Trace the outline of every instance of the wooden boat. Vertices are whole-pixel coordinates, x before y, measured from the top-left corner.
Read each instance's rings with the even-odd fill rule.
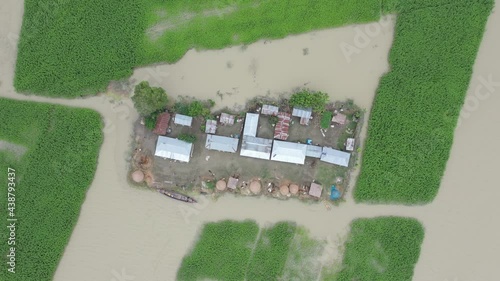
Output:
[[[189,203],[197,203],[197,201],[193,198],[182,194],[164,189],[157,189],[159,193],[160,193],[171,198],[181,201]]]

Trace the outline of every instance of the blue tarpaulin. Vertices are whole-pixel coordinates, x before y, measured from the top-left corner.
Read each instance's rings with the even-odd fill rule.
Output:
[[[331,189],[330,199],[333,200],[339,199],[341,197],[341,193],[336,188],[334,184],[333,186],[332,184]]]

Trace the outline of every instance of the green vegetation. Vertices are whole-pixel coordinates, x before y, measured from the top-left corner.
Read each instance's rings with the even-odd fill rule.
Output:
[[[324,129],[326,129],[330,127],[331,122],[333,114],[331,111],[326,111],[322,113],[320,123],[320,127]]]
[[[243,280],[248,262],[250,258],[252,250],[252,246],[255,242],[259,229],[256,223],[252,221],[237,222],[233,221],[223,221],[215,223],[209,223],[204,226],[198,241],[192,251],[183,260],[180,268],[177,274],[177,280],[183,281],[207,279],[216,280]]]
[[[381,217],[372,219],[358,219],[351,223],[351,232],[345,247],[345,252],[340,272],[329,273],[323,272],[323,281],[349,281],[353,280],[388,281],[399,281],[412,280],[414,267],[420,254],[420,249],[424,236],[424,229],[416,219],[393,217]]]
[[[151,130],[152,130],[155,128],[157,119],[159,115],[160,114],[165,111],[157,111],[152,113],[147,116],[144,117],[145,127]]]
[[[354,191],[354,198],[360,202],[415,204],[429,203],[436,196],[452,144],[454,131],[471,75],[476,54],[483,34],[486,21],[492,9],[493,0],[479,0],[445,1],[437,1],[443,5],[439,5],[433,1],[404,1],[391,7],[397,7],[399,13],[396,28],[396,35],[390,55],[391,71],[382,78],[373,106],[368,129],[368,137],[362,160],[362,167],[357,186]],[[425,3],[427,8],[419,9]]]
[[[134,90],[134,96],[132,96],[132,100],[136,109],[141,115],[146,116],[165,108],[167,104],[168,100],[167,94],[163,88],[159,87],[151,87],[147,81],[143,81],[137,85]]]
[[[116,80],[130,76],[133,67],[142,63],[137,58],[146,25],[143,1],[131,0],[111,0],[107,1],[93,0],[80,1],[44,0],[25,0],[25,6],[23,23],[18,48],[18,53],[14,85],[17,91],[34,93],[50,96],[73,97],[92,94],[105,89],[110,80]]]
[[[192,135],[193,134],[181,133],[178,137],[178,139],[189,143],[194,143],[196,140],[196,136]]]
[[[16,190],[9,193],[15,193],[15,209],[10,210],[18,220],[16,231],[16,273],[12,274],[5,269],[0,272],[0,280],[51,280],[79,215],[86,192],[92,181],[97,163],[98,151],[102,141],[102,122],[98,113],[85,109],[78,109],[46,104],[0,99],[0,106],[2,110],[2,122],[0,122],[0,140],[27,147],[27,151],[20,159],[0,151],[0,165],[3,172],[9,167],[16,169]],[[7,208],[7,188],[0,188],[0,205]],[[4,257],[4,267],[10,245],[5,242],[0,245],[0,251]],[[0,239],[6,242],[8,233],[2,230]],[[6,172],[1,175],[3,184],[7,185]],[[3,213],[3,221],[10,215]]]
[[[316,112],[320,113],[324,111],[329,98],[327,93],[319,92],[315,92],[307,90],[302,90],[302,91],[295,93],[290,97],[289,104],[293,106],[296,106],[308,108],[312,108]]]
[[[269,228],[262,230],[259,240],[257,244],[247,272],[246,279],[250,281],[256,280],[279,280],[279,278],[283,272],[290,244],[294,236],[296,228],[295,224],[288,222],[280,222]]]
[[[210,119],[211,108],[215,105],[214,101],[210,99],[202,101],[200,100],[189,100],[180,98],[182,99],[175,103],[174,110],[177,113],[193,117],[204,117]]]

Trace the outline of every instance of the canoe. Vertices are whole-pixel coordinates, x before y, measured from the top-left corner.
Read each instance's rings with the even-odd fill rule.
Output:
[[[157,189],[159,193],[160,193],[168,197],[181,201],[189,203],[197,203],[197,201],[193,198],[186,195],[181,194],[173,191],[171,191],[164,189]]]

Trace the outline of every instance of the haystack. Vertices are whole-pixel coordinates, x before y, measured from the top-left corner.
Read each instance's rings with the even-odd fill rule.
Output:
[[[295,184],[291,184],[289,188],[290,193],[293,194],[297,194],[299,190],[299,186]]]
[[[149,187],[152,187],[154,184],[154,178],[153,174],[149,171],[147,171],[146,170],[144,179],[146,183]]]
[[[142,171],[138,170],[137,170],[133,172],[131,176],[133,181],[137,183],[141,183],[144,179],[144,173]]]
[[[261,192],[261,185],[259,181],[252,181],[250,184],[249,188],[252,193],[257,194]]]
[[[286,185],[282,185],[280,188],[280,193],[285,196],[289,194],[289,187]]]
[[[220,191],[224,191],[226,188],[226,183],[225,181],[221,179],[222,180],[217,181],[216,185],[216,189]]]

